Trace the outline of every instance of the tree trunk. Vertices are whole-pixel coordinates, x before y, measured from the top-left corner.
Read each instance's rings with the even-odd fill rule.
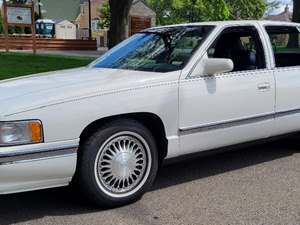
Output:
[[[294,2],[293,17],[293,22],[295,22],[299,23],[300,21],[300,0],[296,0],[292,1]]]
[[[110,15],[111,19],[110,24],[110,28],[108,34],[108,47],[111,48],[115,46],[117,44],[126,39],[127,35],[127,29],[128,25],[129,13],[133,0],[109,0],[110,8]]]

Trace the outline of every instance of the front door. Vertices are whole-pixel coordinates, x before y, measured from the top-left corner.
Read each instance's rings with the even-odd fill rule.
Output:
[[[224,29],[209,48],[204,57],[217,58],[228,58],[232,60],[234,64],[234,71],[227,73],[210,76],[205,76],[205,74],[192,74],[187,77],[183,77],[180,83],[180,105],[179,109],[180,113],[180,125],[179,129],[182,154],[186,154],[235,144],[249,141],[270,136],[274,120],[275,90],[275,84],[272,70],[267,69],[264,46],[259,31],[253,26],[243,26],[239,27],[235,26]]]

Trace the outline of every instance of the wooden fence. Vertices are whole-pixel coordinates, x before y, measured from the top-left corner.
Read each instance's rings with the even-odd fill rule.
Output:
[[[50,50],[97,50],[97,41],[95,40],[73,40],[55,39],[41,38],[37,38],[36,41],[37,49]],[[31,50],[33,46],[33,42],[32,38],[26,37],[9,37],[8,42],[9,49],[16,50]],[[4,37],[0,37],[0,49],[5,49],[5,45],[6,45]]]

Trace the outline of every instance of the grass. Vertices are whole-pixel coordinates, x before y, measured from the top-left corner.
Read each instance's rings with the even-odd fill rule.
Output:
[[[0,53],[0,80],[22,76],[27,75],[50,71],[66,69],[84,66],[91,62],[96,58],[88,57],[66,56],[44,55],[36,55],[21,53]]]

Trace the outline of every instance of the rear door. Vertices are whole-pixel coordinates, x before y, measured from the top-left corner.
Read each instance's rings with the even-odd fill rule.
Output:
[[[299,27],[296,25],[280,26],[269,25],[265,26],[272,48],[274,60],[273,65],[276,82],[276,129],[274,129],[274,135],[282,134],[300,130],[300,47],[299,42],[300,38]]]
[[[186,77],[183,77],[180,83],[180,138],[181,148],[184,154],[245,142],[270,136],[274,122],[275,88],[273,73],[269,67],[268,59],[266,55],[266,44],[262,38],[263,34],[257,27],[253,26],[239,26],[227,27],[221,30],[207,49],[202,60],[208,57],[215,58],[228,58],[232,59],[235,65],[235,70],[231,72],[208,77],[204,74],[197,74],[193,73]],[[197,65],[201,66],[201,60]]]

